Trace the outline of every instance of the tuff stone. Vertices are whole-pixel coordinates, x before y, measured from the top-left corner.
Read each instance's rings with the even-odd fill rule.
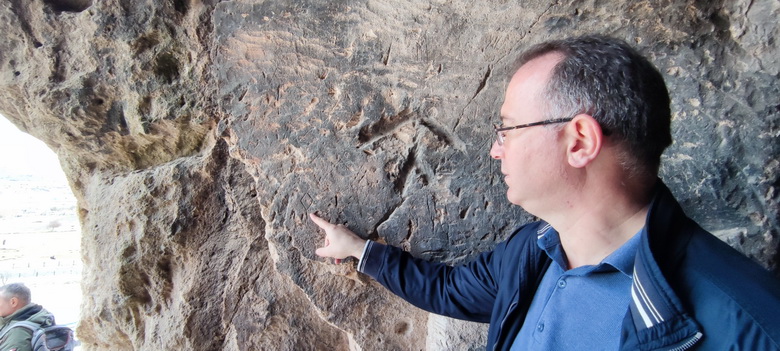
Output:
[[[363,236],[401,246],[420,257],[462,264],[495,244],[532,217],[507,203],[497,164],[487,155],[506,77],[518,51],[545,39],[592,32],[609,33],[634,43],[665,73],[673,101],[675,143],[664,153],[661,174],[690,216],[733,246],[777,274],[780,225],[778,153],[779,126],[778,1],[577,1],[564,3],[485,1],[287,1],[11,0],[0,5],[0,112],[22,129],[46,142],[59,156],[77,198],[83,230],[84,299],[79,335],[86,350],[116,349],[307,350],[479,349],[485,342],[485,326],[431,315],[404,303],[355,270],[354,264],[333,265],[313,254],[323,237],[305,215],[311,211],[348,225]]]

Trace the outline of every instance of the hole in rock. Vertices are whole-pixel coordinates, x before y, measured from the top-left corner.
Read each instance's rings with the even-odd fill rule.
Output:
[[[405,322],[401,321],[402,322],[397,322],[394,327],[394,332],[399,335],[404,334],[409,330],[409,324]]]
[[[44,0],[44,3],[51,7],[54,11],[61,12],[81,12],[89,8],[92,4],[92,0]]]
[[[176,11],[182,14],[186,14],[189,8],[188,0],[174,0],[174,7]]]
[[[21,131],[0,114],[0,285],[12,283],[23,283],[31,290],[33,302],[41,305],[55,316],[57,324],[66,324],[75,330],[80,317],[82,260],[80,251],[81,229],[77,213],[76,200],[61,168],[56,155],[41,141]]]
[[[169,53],[165,53],[157,56],[156,64],[154,70],[155,74],[160,77],[164,79],[167,83],[171,83],[171,82],[179,77],[179,62],[173,54]]]

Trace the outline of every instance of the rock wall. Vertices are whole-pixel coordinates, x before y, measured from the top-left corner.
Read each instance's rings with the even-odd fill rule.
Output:
[[[496,163],[487,156],[509,66],[520,50],[544,39],[594,32],[626,38],[645,52],[666,76],[673,99],[675,144],[664,154],[662,175],[692,217],[724,240],[778,274],[780,171],[779,34],[780,3],[773,0],[549,1],[383,1],[11,0],[0,3],[0,112],[57,151],[77,198],[83,228],[84,298],[79,336],[88,350],[413,350],[480,349],[485,342],[485,326],[430,315],[400,301],[348,264],[334,265],[313,255],[322,237],[305,213],[315,211],[332,220],[345,223],[364,236],[402,246],[419,257],[460,264],[497,243],[516,226],[532,218],[507,203]]]

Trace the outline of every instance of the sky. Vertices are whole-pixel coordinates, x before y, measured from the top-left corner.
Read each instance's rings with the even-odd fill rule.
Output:
[[[4,116],[0,114],[0,176],[12,176],[29,175],[53,181],[64,181],[65,177],[56,154],[43,142],[28,134],[21,131]]]

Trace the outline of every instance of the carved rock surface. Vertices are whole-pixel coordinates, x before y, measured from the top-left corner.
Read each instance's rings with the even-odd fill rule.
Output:
[[[778,274],[780,155],[779,3],[773,0],[703,1],[486,1],[388,1],[9,0],[0,4],[0,112],[24,130],[46,142],[58,154],[77,197],[83,229],[84,299],[79,336],[86,350],[422,350],[481,349],[487,326],[430,315],[399,300],[348,264],[334,265],[313,255],[322,236],[305,215],[315,211],[370,238],[401,246],[420,257],[457,264],[491,248],[531,216],[507,203],[497,164],[487,155],[509,68],[520,50],[545,39],[594,32],[607,33],[634,42],[666,76],[673,99],[675,144],[664,155],[661,175],[693,218],[730,244]]]

